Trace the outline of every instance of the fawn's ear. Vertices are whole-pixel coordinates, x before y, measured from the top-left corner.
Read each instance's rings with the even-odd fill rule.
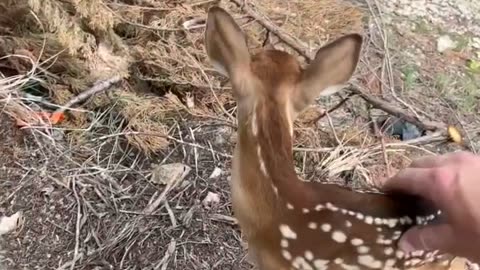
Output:
[[[355,70],[359,61],[362,44],[362,37],[357,34],[351,34],[342,37],[330,43],[319,49],[313,61],[302,74],[302,78],[298,88],[293,97],[295,109],[299,112],[303,110],[319,96],[327,96],[335,93],[343,89]]]
[[[214,68],[221,73],[231,79],[245,74],[245,71],[250,71],[250,53],[248,49],[246,38],[240,27],[230,15],[222,8],[216,6],[209,9],[205,35],[205,39],[207,54]]]

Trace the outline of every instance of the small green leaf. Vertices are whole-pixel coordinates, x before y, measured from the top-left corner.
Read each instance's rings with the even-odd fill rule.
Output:
[[[476,73],[480,73],[480,61],[474,60],[469,60],[467,63],[467,67],[470,72]]]

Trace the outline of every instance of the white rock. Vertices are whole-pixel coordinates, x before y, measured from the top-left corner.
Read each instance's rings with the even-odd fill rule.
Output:
[[[480,39],[479,37],[476,37],[472,38],[472,47],[477,48],[475,49],[480,49]]]
[[[204,199],[202,203],[206,207],[220,203],[220,196],[216,193],[210,192],[209,191],[207,195]]]
[[[8,233],[14,230],[18,227],[20,226],[23,221],[22,214],[21,212],[18,212],[9,217],[8,216],[4,216],[0,218],[0,236]]]
[[[221,175],[222,171],[222,169],[217,167],[212,171],[212,172],[210,176],[209,177],[210,179],[219,177]]]
[[[440,36],[437,40],[437,51],[439,52],[443,52],[450,49],[454,48],[456,46],[456,42],[451,39],[450,36],[446,35],[442,35],[444,36]]]

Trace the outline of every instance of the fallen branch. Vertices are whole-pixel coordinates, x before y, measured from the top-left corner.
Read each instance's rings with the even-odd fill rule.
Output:
[[[359,95],[367,102],[373,106],[397,117],[416,125],[425,130],[433,131],[438,130],[446,130],[447,126],[445,124],[431,121],[422,121],[398,108],[392,106],[385,101],[370,95],[364,92],[357,87],[352,85],[347,89],[351,92]],[[250,16],[256,20],[264,27],[276,35],[288,45],[297,51],[298,53],[306,58],[308,63],[313,60],[309,55],[308,51],[293,38],[283,33],[277,25],[268,21],[250,7],[248,4],[241,0],[231,0]]]
[[[90,97],[95,95],[98,93],[105,91],[109,89],[115,84],[121,81],[123,77],[119,76],[116,76],[109,79],[96,83],[94,86],[78,95],[69,101],[63,106],[54,112],[57,113],[62,113],[67,110],[71,108],[74,105],[83,101],[84,101]]]
[[[393,106],[383,100],[370,95],[361,90],[357,87],[352,85],[347,89],[351,92],[359,95],[363,99],[374,107],[382,110],[398,118],[403,119],[425,130],[431,131],[440,130],[446,130],[446,125],[442,123],[430,121],[421,121],[416,117],[412,115],[406,113],[399,108]]]

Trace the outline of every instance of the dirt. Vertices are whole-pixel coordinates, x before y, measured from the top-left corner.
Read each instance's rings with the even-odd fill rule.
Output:
[[[59,190],[55,190],[50,182],[41,176],[41,171],[35,170],[42,167],[38,162],[35,151],[29,151],[34,145],[27,140],[33,140],[28,134],[16,128],[15,123],[3,113],[0,117],[0,133],[2,137],[0,164],[0,214],[9,216],[18,211],[22,211],[25,221],[22,228],[13,235],[8,235],[0,240],[0,248],[4,249],[3,258],[4,269],[49,269],[58,267],[63,260],[68,257],[68,253],[71,248],[71,233],[66,225],[71,221],[72,215],[71,211],[72,201],[69,195]]]

